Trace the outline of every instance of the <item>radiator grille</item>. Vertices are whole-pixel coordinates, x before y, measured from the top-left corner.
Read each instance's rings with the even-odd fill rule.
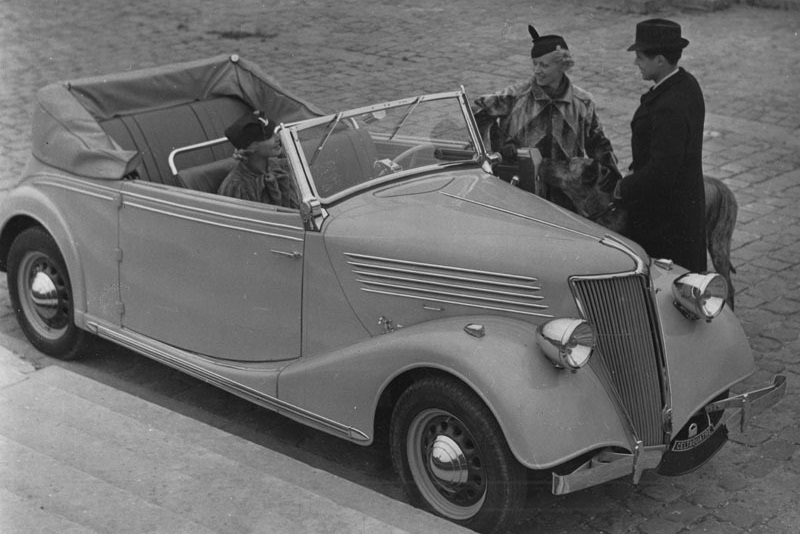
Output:
[[[622,406],[626,409],[636,432],[646,446],[663,444],[664,440],[662,421],[662,389],[660,372],[663,355],[655,317],[648,291],[646,278],[640,274],[625,277],[573,279],[572,283],[578,303],[587,320],[596,326],[598,337],[598,352],[592,360],[591,366],[612,385]]]

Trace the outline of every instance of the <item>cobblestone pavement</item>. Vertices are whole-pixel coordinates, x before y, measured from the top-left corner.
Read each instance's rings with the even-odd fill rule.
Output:
[[[625,167],[629,162],[629,119],[646,87],[626,50],[640,16],[600,7],[607,2],[505,0],[500,7],[473,0],[341,0],[334,4],[320,0],[136,1],[123,0],[52,2],[33,0],[0,0],[0,195],[16,181],[28,156],[30,114],[36,89],[58,80],[120,71],[224,53],[237,53],[260,64],[287,88],[328,110],[465,86],[472,95],[498,88],[529,73],[527,23],[565,36],[576,59],[572,79],[595,95],[604,125]],[[795,533],[800,531],[800,511],[795,507],[800,491],[800,376],[800,223],[800,105],[796,104],[800,86],[800,12],[737,5],[721,12],[664,12],[657,14],[680,21],[691,44],[680,63],[698,77],[705,91],[708,112],[704,162],[706,174],[723,179],[735,193],[740,207],[733,252],[738,315],[743,322],[759,368],[750,385],[766,383],[776,371],[789,375],[789,394],[778,406],[757,420],[748,435],[737,435],[710,464],[689,475],[673,479],[646,474],[638,487],[624,480],[559,498],[542,491],[533,491],[526,512],[513,532],[754,533]],[[402,499],[385,455],[308,431],[143,359],[112,348],[70,368],[103,375],[104,379],[216,424]],[[4,281],[0,298],[0,333],[10,348],[37,366],[55,364],[26,344],[11,315]]]

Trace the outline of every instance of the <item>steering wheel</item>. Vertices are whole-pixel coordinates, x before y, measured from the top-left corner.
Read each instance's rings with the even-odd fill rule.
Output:
[[[393,159],[393,163],[400,166],[405,169],[411,168],[415,167],[418,159],[423,156],[422,152],[430,151],[430,154],[424,154],[425,157],[435,158],[435,154],[436,146],[432,143],[429,142],[414,146],[402,152]]]

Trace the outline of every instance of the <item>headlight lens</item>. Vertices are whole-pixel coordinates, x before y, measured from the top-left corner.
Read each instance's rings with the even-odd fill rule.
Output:
[[[562,318],[552,320],[542,325],[537,328],[537,340],[540,347],[551,362],[558,368],[566,368],[574,371],[586,365],[590,359],[594,348],[596,336],[593,328],[590,323],[582,319]]]
[[[696,273],[687,273],[674,280],[672,290],[675,304],[681,312],[688,317],[695,320],[700,318],[710,321],[720,314],[724,306],[728,293],[726,282],[721,276],[715,273],[700,274]]]

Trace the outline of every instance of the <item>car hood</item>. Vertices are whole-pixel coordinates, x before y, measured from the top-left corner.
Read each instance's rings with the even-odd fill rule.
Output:
[[[323,230],[329,257],[341,285],[355,311],[365,324],[374,324],[374,319],[394,314],[390,319],[406,325],[429,319],[431,310],[436,315],[500,313],[535,322],[547,317],[578,314],[567,282],[570,276],[624,273],[636,270],[637,258],[619,248],[600,242],[609,231],[540,198],[474,169],[429,175],[379,187],[355,196],[328,208],[330,215]],[[645,261],[644,252],[635,245],[618,237]]]

